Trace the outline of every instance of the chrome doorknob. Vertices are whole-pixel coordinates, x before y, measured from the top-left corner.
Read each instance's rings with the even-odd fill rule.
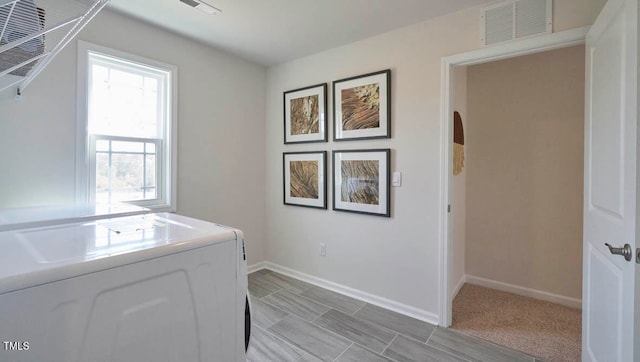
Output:
[[[633,252],[631,247],[628,243],[624,245],[624,247],[619,248],[611,246],[609,243],[605,243],[612,255],[623,255],[626,261],[631,261]]]

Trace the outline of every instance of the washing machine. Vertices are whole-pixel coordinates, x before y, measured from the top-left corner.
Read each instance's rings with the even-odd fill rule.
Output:
[[[251,327],[251,313],[249,305],[244,237],[240,230],[170,213],[149,213],[93,220],[86,218],[46,226],[10,228],[0,232],[0,361],[245,361]]]

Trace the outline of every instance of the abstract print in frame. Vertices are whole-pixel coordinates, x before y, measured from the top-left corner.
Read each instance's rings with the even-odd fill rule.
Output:
[[[333,82],[334,136],[334,141],[362,139],[391,138],[391,125],[390,121],[391,115],[391,70],[387,70],[339,80]]]
[[[333,210],[344,211],[390,217],[390,192],[389,188],[390,172],[390,149],[374,149],[370,150],[351,150],[333,151]]]
[[[322,142],[327,142],[327,126],[326,122],[327,104],[327,83],[312,86],[284,92],[284,144],[297,143]]]
[[[297,152],[283,153],[283,180],[284,204],[317,208],[326,209],[327,205],[326,186],[327,182],[326,169],[326,165],[327,151],[320,151],[318,152]]]

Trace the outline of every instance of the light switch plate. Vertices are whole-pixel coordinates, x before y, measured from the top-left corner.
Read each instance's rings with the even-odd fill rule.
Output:
[[[402,176],[401,172],[393,172],[392,181],[392,186],[395,187],[400,187],[401,185],[402,180]]]

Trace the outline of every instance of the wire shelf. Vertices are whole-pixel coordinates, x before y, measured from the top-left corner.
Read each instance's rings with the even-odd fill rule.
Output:
[[[16,88],[18,96],[31,82],[49,63],[102,8],[107,4],[109,0],[0,0],[0,91],[12,88]]]

